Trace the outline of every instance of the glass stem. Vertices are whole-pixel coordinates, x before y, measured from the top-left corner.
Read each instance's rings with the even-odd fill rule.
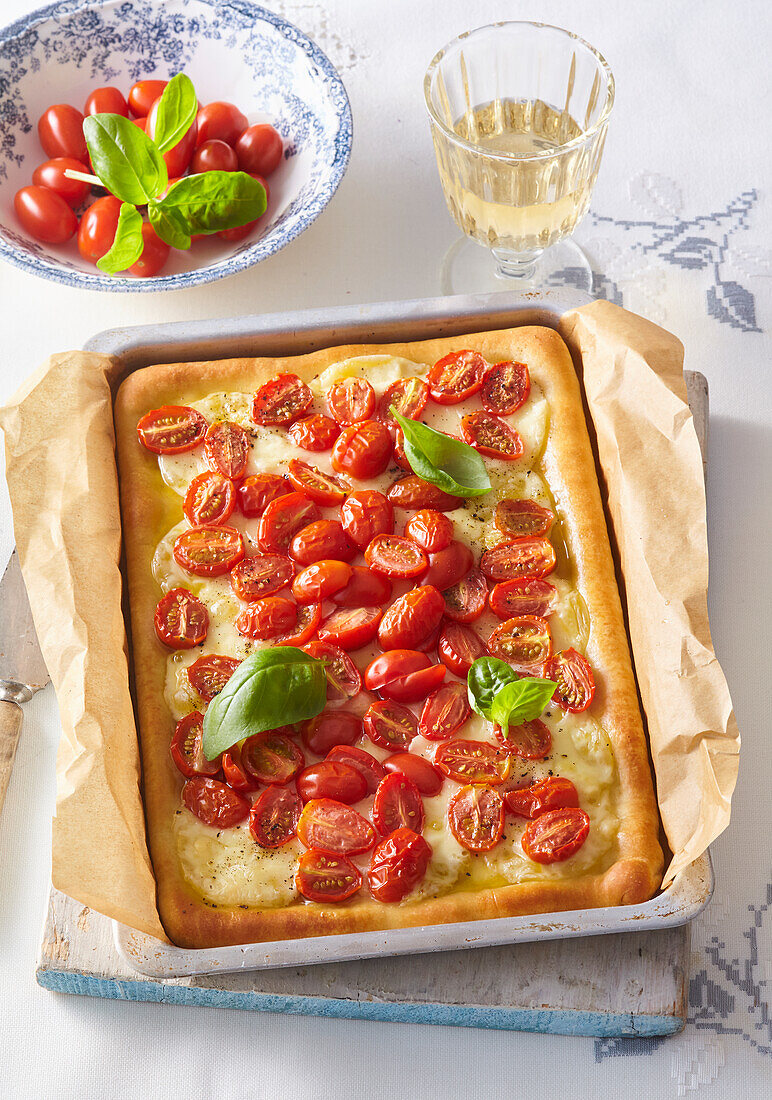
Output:
[[[497,265],[497,276],[502,279],[530,280],[534,274],[536,262],[544,250],[536,250],[525,253],[515,253],[495,248],[491,250]]]

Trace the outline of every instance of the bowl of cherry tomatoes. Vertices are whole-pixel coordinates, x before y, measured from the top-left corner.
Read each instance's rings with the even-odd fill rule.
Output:
[[[245,0],[231,6],[215,0],[82,0],[64,0],[26,16],[0,32],[0,85],[3,89],[3,110],[0,114],[0,257],[31,273],[71,286],[88,289],[127,292],[177,289],[209,282],[242,271],[284,248],[316,219],[333,196],[347,168],[352,139],[351,113],[346,91],[331,62],[311,40],[285,19]],[[106,112],[125,115],[152,137],[154,108],[167,81],[182,70],[192,79],[201,106],[197,118],[184,140],[164,155],[170,180],[211,170],[249,172],[266,185],[267,212],[248,226],[198,237],[188,250],[171,248],[157,237],[147,222],[142,227],[144,250],[139,260],[120,275],[102,274],[95,263],[111,245],[121,203],[105,189],[65,174],[66,169],[91,173],[81,126],[86,115]]]

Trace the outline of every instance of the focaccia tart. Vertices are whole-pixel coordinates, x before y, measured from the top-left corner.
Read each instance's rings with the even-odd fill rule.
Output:
[[[525,327],[403,344],[335,347],[300,356],[157,365],[132,373],[119,389],[115,409],[134,674],[149,842],[162,922],[172,942],[194,948],[635,903],[652,897],[661,880],[658,816],[628,644],[578,381],[566,346],[552,329]],[[209,762],[201,749],[201,716],[241,661],[262,647],[309,645],[310,654],[327,658],[328,696],[323,715],[271,733],[244,729],[230,752]],[[411,475],[401,430],[384,420],[393,401],[419,422],[469,443],[482,457],[493,490],[481,496],[449,498],[425,482],[392,485]],[[548,678],[559,685],[540,717],[502,728],[467,707],[466,676],[470,661],[489,651],[524,678]],[[388,391],[401,378],[415,381]]]

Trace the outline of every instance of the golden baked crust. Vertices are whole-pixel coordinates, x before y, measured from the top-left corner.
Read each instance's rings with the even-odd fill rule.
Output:
[[[597,479],[577,378],[568,350],[556,331],[544,328],[523,328],[392,345],[350,345],[290,358],[228,360],[152,366],[131,374],[118,391],[115,413],[129,601],[133,625],[132,650],[143,767],[143,784],[151,855],[157,880],[160,917],[172,942],[194,948],[635,903],[651,898],[661,882],[662,854],[657,840],[659,821],[634,678]],[[149,567],[158,541],[179,519],[179,497],[163,483],[155,458],[137,445],[136,423],[146,411],[164,404],[185,404],[221,391],[249,392],[280,371],[291,371],[308,380],[332,363],[356,355],[385,353],[430,365],[449,352],[471,346],[492,361],[511,359],[527,362],[533,380],[543,389],[550,408],[550,423],[541,465],[561,516],[579,587],[588,609],[592,628],[586,650],[598,685],[591,711],[608,735],[616,758],[620,824],[617,861],[603,873],[448,894],[403,905],[389,905],[354,898],[338,907],[295,903],[284,908],[261,910],[205,902],[184,880],[176,846],[172,820],[179,805],[179,777],[167,751],[175,725],[164,699],[166,655],[149,626],[160,593]]]

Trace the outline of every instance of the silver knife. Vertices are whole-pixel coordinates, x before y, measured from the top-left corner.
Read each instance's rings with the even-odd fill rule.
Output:
[[[0,583],[0,812],[3,805],[22,727],[22,704],[32,698],[33,694],[45,686],[50,679],[43,660],[33,622],[31,610],[16,551],[14,550]]]

